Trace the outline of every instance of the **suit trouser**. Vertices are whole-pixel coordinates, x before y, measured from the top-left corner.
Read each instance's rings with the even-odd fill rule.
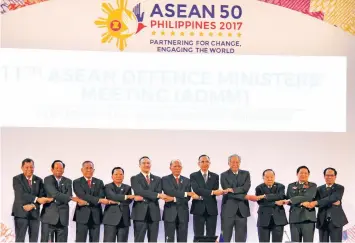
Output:
[[[40,221],[37,219],[32,219],[15,217],[14,219],[15,227],[15,238],[16,242],[24,242],[25,240],[27,229],[28,229],[29,238],[29,242],[38,242],[38,240]]]
[[[168,242],[174,242],[175,240],[175,230],[177,234],[177,242],[187,242],[188,230],[188,222],[182,222],[180,221],[178,216],[177,216],[175,221],[174,222],[170,222],[164,221],[165,235],[165,241]]]
[[[51,235],[51,242],[67,242],[68,236],[68,226],[63,226],[60,221],[59,219],[57,225],[53,225],[44,223],[42,223],[41,230],[41,242],[48,242],[49,240],[49,235]]]
[[[259,242],[270,242],[270,235],[272,235],[272,242],[282,242],[283,238],[283,233],[284,226],[275,225],[273,217],[271,217],[270,221],[269,226],[265,227],[258,227],[258,232]]]
[[[207,209],[202,216],[200,215],[193,215],[193,225],[194,235],[197,236],[204,236],[205,230],[205,225],[206,227],[206,236],[215,236],[216,231],[217,219],[217,215],[209,215],[207,211]]]
[[[231,217],[223,217],[222,220],[222,225],[223,237],[225,241],[226,242],[230,242],[232,238],[233,230],[234,228],[235,232],[235,242],[246,242],[247,236],[247,218],[242,216],[238,210],[236,215],[235,215]]]
[[[87,238],[87,234],[89,233],[89,242],[99,242],[100,232],[100,224],[95,224],[92,218],[92,215],[90,215],[89,220],[86,224],[78,223],[77,221],[76,226],[76,242],[86,242]]]
[[[145,220],[139,221],[141,220],[135,220],[134,223],[134,241],[137,242],[144,242],[145,236],[147,232],[148,234],[148,242],[157,242],[158,237],[159,225],[159,221],[154,221],[151,219],[150,212],[149,207],[146,213]]]
[[[337,227],[331,222],[333,221],[326,221],[318,231],[319,231],[319,241],[322,242],[341,242],[342,240],[342,235],[343,227]]]
[[[127,226],[124,224],[123,217],[121,217],[121,219],[118,225],[109,225],[105,224],[104,227],[104,236],[103,241],[106,242],[116,242],[116,238],[117,240],[117,242],[128,242],[129,228],[129,226]]]
[[[291,241],[294,242],[304,242],[313,242],[315,227],[315,223],[310,221],[304,221],[306,222],[296,223],[292,223],[290,224],[291,236]]]

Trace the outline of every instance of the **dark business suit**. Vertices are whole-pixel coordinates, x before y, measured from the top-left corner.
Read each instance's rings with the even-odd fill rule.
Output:
[[[327,186],[323,185],[317,188],[317,194],[316,199],[319,207],[317,219],[317,227],[319,230],[319,238],[320,242],[329,242],[329,240],[332,242],[342,242],[342,234],[343,226],[347,224],[348,222],[347,218],[344,212],[341,204],[337,206],[332,204],[335,202],[341,201],[344,193],[344,186],[337,184],[333,184],[332,186],[327,188]]]
[[[216,232],[217,217],[218,213],[216,196],[211,194],[213,190],[219,190],[219,175],[212,172],[208,171],[208,177],[206,183],[200,170],[190,175],[190,180],[192,189],[197,195],[201,196],[201,200],[193,200],[190,212],[193,214],[193,227],[195,236],[204,236],[204,230],[206,224],[206,236],[215,236]]]
[[[176,202],[169,202],[165,203],[164,208],[163,216],[165,231],[165,242],[174,242],[175,238],[175,230],[177,233],[177,242],[187,242],[188,229],[189,215],[189,211],[188,202],[191,198],[187,194],[185,198],[185,192],[191,192],[191,187],[190,180],[185,177],[180,175],[179,179],[177,184],[176,178],[172,174],[162,178],[162,186],[164,193],[168,195],[176,198]]]
[[[290,211],[289,220],[291,232],[291,240],[294,242],[309,242],[313,242],[316,218],[316,213],[315,208],[309,209],[302,206],[301,205],[302,202],[310,202],[314,200],[316,196],[317,189],[317,185],[315,183],[309,182],[306,184],[300,184],[299,182],[295,182],[288,185],[287,193],[286,197],[291,200],[290,203]]]
[[[86,206],[79,206],[77,203],[76,207],[73,220],[76,221],[76,242],[86,242],[87,236],[88,231],[89,233],[89,242],[98,242],[100,234],[100,225],[102,221],[102,208],[99,199],[105,197],[104,190],[104,185],[102,180],[92,177],[91,188],[89,188],[87,181],[83,176],[73,181],[74,192],[76,196],[88,202],[90,204]]]
[[[246,242],[247,236],[247,219],[250,215],[249,202],[245,198],[249,190],[251,185],[250,176],[249,172],[244,170],[239,170],[237,175],[232,172],[231,170],[227,170],[221,174],[221,185],[223,189],[232,188],[234,193],[230,193],[223,195],[222,204],[222,211],[221,215],[222,223],[222,230],[224,239],[226,242],[230,242],[232,238],[233,228],[235,228],[235,242]]]
[[[131,195],[132,191],[130,186],[122,183],[119,187],[113,183],[109,184],[105,185],[105,190],[106,198],[113,201],[118,202],[118,204],[106,205],[105,208],[102,222],[104,225],[104,242],[116,242],[116,238],[118,242],[127,242],[128,238],[130,222],[130,210],[129,206],[132,201],[131,199],[125,199],[125,195]]]
[[[145,176],[141,173],[131,177],[131,185],[135,195],[143,196],[144,200],[142,201],[135,201],[133,205],[131,217],[134,223],[134,238],[135,242],[143,242],[145,237],[146,232],[148,232],[148,242],[157,242],[159,226],[159,222],[161,219],[158,194],[162,192],[161,178],[157,176],[150,174],[150,183],[147,182]]]
[[[265,198],[258,201],[259,206],[258,213],[258,221],[257,221],[259,241],[262,242],[270,242],[270,232],[272,235],[272,242],[282,242],[284,230],[284,225],[288,224],[286,216],[284,207],[276,205],[275,202],[281,200],[285,200],[285,185],[275,182],[272,186],[269,187],[264,183],[257,186],[255,190],[256,192],[256,196],[265,195],[267,196]]]
[[[61,177],[59,184],[56,178],[52,174],[44,179],[44,187],[46,196],[55,199],[50,203],[44,204],[41,212],[41,219],[42,223],[41,232],[41,242],[48,242],[50,234],[56,238],[56,242],[67,242],[68,235],[69,215],[69,207],[68,203],[71,201],[72,193],[72,181],[65,177]]]
[[[29,230],[29,242],[38,242],[38,236],[40,223],[39,219],[40,205],[39,203],[35,203],[36,197],[44,197],[44,192],[43,183],[42,179],[34,175],[32,177],[32,182],[30,187],[26,178],[23,173],[13,177],[13,186],[15,197],[12,209],[12,216],[14,216],[15,228],[16,242],[24,242],[27,230]],[[27,213],[23,208],[23,206],[28,204],[33,204],[37,207]]]

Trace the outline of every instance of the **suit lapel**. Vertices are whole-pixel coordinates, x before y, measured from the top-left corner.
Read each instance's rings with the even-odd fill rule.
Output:
[[[262,186],[262,192],[263,194],[267,194],[270,193],[270,190],[266,184],[264,183]]]
[[[184,187],[185,189],[184,184],[185,182],[186,184],[185,180],[186,181],[183,176],[180,175],[179,181],[180,181],[178,188],[181,192],[181,190],[184,191]]]
[[[142,173],[139,173],[138,176],[140,184],[144,187],[142,188],[146,188],[150,186],[148,184],[146,180],[146,179]]]
[[[113,189],[114,187],[114,192],[117,194],[126,194],[124,193],[125,191],[125,185],[124,187],[123,182],[120,187],[116,186],[116,184],[112,182],[112,184],[111,182]]]
[[[58,185],[58,182],[55,176],[53,174],[52,176],[52,183],[54,183],[55,187],[59,192],[60,190],[60,186],[63,182],[63,176],[60,181],[60,185]]]
[[[92,194],[90,192],[90,188],[89,187],[86,179],[84,178],[86,177],[82,177],[81,179],[81,183],[84,189],[85,189],[85,193],[87,193]]]
[[[92,179],[90,191],[90,194],[93,195],[94,193],[97,181],[96,180],[93,176]]]
[[[238,171],[238,175],[236,176],[237,178],[237,185],[235,186],[239,187],[237,186],[242,185],[242,180],[243,174],[239,169]]]
[[[198,171],[197,174],[197,178],[199,181],[200,186],[204,187],[202,188],[207,188],[207,186],[205,182],[202,174],[201,171]],[[207,181],[208,183],[208,180]]]
[[[117,187],[115,183],[112,182],[111,185],[112,186],[115,193],[118,194],[120,189],[120,188]],[[122,188],[122,185],[121,186]]]
[[[274,183],[272,186],[271,191],[270,189],[271,193],[276,194],[278,189],[277,185]]]
[[[29,192],[31,192],[31,189],[28,183],[27,179],[23,173],[21,176],[22,185],[23,184],[25,189]]]
[[[209,170],[206,184],[206,186],[208,189],[213,187],[213,183],[211,173]]]
[[[175,189],[179,189],[177,188],[179,187],[176,181],[176,179],[172,173],[170,176],[170,180],[172,184],[175,188]]]
[[[227,180],[228,180],[230,185],[232,185],[232,187],[236,187],[236,186],[238,182],[237,183],[237,178],[234,173],[230,170],[228,170],[228,175]]]

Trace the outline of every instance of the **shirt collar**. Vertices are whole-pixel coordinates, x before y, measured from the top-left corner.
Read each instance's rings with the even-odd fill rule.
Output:
[[[84,177],[86,181],[91,180],[92,182],[93,178],[93,176],[91,179]]]
[[[239,170],[236,172],[234,172],[231,170],[232,173],[236,175],[238,175],[239,171]]]
[[[329,185],[327,184],[326,183],[326,188],[329,188],[333,186],[334,184]]]
[[[208,177],[209,171],[208,170],[205,172],[204,173],[201,169],[200,171],[202,175],[206,174]]]
[[[274,184],[270,185],[268,185],[264,183],[266,187],[271,188],[275,185]]]
[[[33,181],[33,175],[29,178],[25,176],[26,180],[30,180]]]
[[[151,176],[151,175],[152,174],[148,173],[141,172],[142,175],[146,178],[148,174],[149,179]]]

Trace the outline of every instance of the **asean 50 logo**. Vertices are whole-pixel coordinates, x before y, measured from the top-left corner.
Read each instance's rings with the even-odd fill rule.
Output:
[[[102,3],[101,7],[103,12],[107,14],[106,18],[101,17],[97,19],[94,23],[100,28],[105,28],[106,32],[102,34],[101,43],[110,43],[114,38],[116,41],[116,46],[119,50],[123,51],[127,46],[127,39],[138,33],[147,26],[143,25],[144,16],[144,12],[141,12],[141,5],[139,2],[132,10],[132,11],[127,8],[127,0],[117,0],[117,9],[113,8],[112,3]]]

